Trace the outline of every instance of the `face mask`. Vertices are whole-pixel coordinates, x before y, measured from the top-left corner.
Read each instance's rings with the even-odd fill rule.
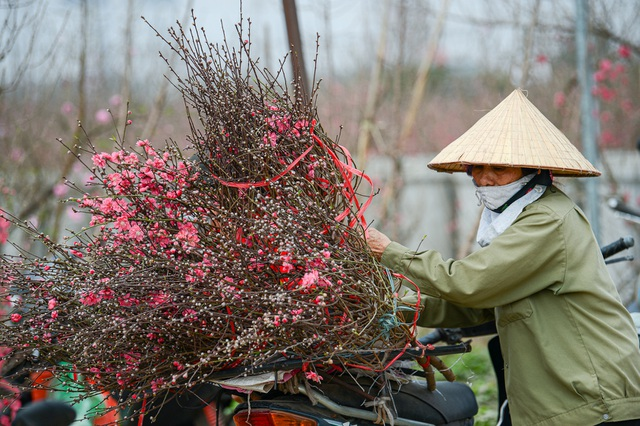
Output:
[[[476,188],[476,195],[479,201],[487,208],[491,210],[495,210],[502,206],[535,176],[534,174],[529,174],[516,181],[506,185],[498,186],[485,186]]]

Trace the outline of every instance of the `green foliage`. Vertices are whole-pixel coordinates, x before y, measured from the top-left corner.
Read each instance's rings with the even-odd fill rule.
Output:
[[[456,380],[469,385],[475,393],[479,408],[479,411],[475,419],[475,426],[486,426],[495,425],[497,417],[498,395],[496,378],[486,346],[483,342],[479,342],[473,348],[472,352],[462,355],[450,355],[442,357],[445,364],[451,368],[456,375]]]

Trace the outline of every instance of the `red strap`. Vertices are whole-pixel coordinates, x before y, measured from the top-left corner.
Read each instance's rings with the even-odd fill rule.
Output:
[[[142,405],[140,412],[140,415],[138,421],[138,426],[142,426],[144,421],[144,418],[146,410],[146,404],[147,400],[146,396],[143,398]]]
[[[209,174],[219,182],[226,186],[244,189],[254,187],[261,187],[266,186],[278,180],[284,176],[292,170],[312,149],[314,145],[312,144],[298,157],[287,167],[280,173],[274,177],[270,179],[258,182],[232,182],[224,180],[217,176],[212,173]]]
[[[426,361],[422,362],[421,363],[418,357],[416,360],[421,367],[425,370],[429,368],[431,359],[430,358],[432,357],[428,356],[426,357]]]
[[[364,217],[364,213],[372,201],[374,193],[372,181],[368,175],[354,167],[349,151],[344,147],[341,148],[346,157],[346,162],[342,161],[335,152],[326,145],[314,132],[316,121],[313,120],[309,129],[310,134],[315,142],[327,152],[338,168],[344,180],[343,194],[350,202],[356,206],[356,216],[348,226],[352,229],[358,220],[366,228],[366,221]],[[264,187],[278,180],[293,170],[296,165],[309,154],[315,145],[311,144],[306,150],[277,175],[267,180],[256,182],[233,182],[225,180],[211,173],[209,174],[219,182],[226,186],[243,189],[254,187]],[[360,205],[351,181],[354,175],[366,180],[369,184],[371,189],[368,197],[364,204]],[[351,210],[347,209],[335,218],[339,222],[347,217]]]
[[[327,151],[340,171],[342,175],[345,185],[343,192],[347,199],[355,205],[357,209],[356,216],[349,225],[352,229],[358,219],[366,229],[367,224],[364,218],[364,212],[368,207],[372,201],[373,197],[373,185],[372,181],[368,175],[354,167],[349,151],[344,147],[340,146],[346,157],[346,163],[339,159],[335,152],[327,147],[320,138],[313,133],[316,122],[314,119],[310,128],[310,132],[315,141],[323,148]],[[351,182],[354,175],[366,180],[369,184],[371,189],[368,197],[364,204],[361,206],[356,196],[356,194]],[[349,213],[351,209],[347,209],[335,219],[339,222],[346,217]]]

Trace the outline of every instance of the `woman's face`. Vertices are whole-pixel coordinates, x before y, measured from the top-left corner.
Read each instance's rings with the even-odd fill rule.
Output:
[[[481,165],[473,165],[471,171],[471,175],[478,186],[502,186],[513,182],[523,177],[523,169],[518,167],[505,167]]]

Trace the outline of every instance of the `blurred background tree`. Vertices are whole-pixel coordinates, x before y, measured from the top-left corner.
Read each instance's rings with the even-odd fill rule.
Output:
[[[397,200],[403,195],[403,156],[436,152],[468,128],[481,116],[478,109],[490,109],[516,86],[527,88],[533,102],[579,146],[579,113],[575,53],[575,1],[523,0],[476,1],[456,0],[402,0],[371,3],[297,0],[297,11],[309,75],[315,65],[323,86],[318,104],[323,126],[353,152],[360,168],[367,168],[370,155],[388,157],[394,165],[380,200],[380,221],[398,223]],[[2,198],[0,205],[23,218],[35,218],[55,236],[70,219],[54,201],[64,196],[63,178],[73,176],[73,163],[54,139],[69,141],[78,138],[76,120],[82,121],[96,138],[106,140],[131,109],[138,137],[162,140],[169,138],[181,140],[188,131],[181,101],[164,76],[167,72],[157,54],[163,48],[140,16],[162,31],[194,8],[202,25],[222,39],[221,26],[229,33],[240,17],[251,20],[254,50],[260,55],[264,66],[270,67],[288,51],[282,2],[248,0],[211,5],[195,0],[180,4],[163,0],[122,0],[112,7],[81,0],[0,0],[3,29],[0,38],[0,129]],[[590,54],[600,126],[599,141],[601,149],[633,150],[638,136],[638,76],[638,12],[635,1],[590,1]],[[312,59],[316,35],[320,34],[320,49],[316,64]],[[394,225],[396,236],[402,237],[402,230]]]

